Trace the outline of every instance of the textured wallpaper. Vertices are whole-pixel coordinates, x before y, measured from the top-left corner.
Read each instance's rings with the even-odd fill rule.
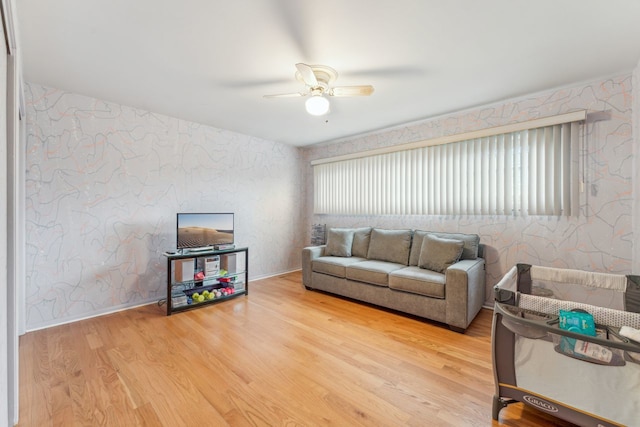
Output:
[[[633,139],[632,143],[633,150],[632,184],[633,202],[632,209],[633,213],[632,218],[633,235],[636,241],[640,234],[640,60],[633,71],[632,80],[632,91],[633,131],[632,129]],[[640,275],[640,253],[639,244],[633,244],[633,260],[632,271]]]
[[[27,119],[26,223],[27,261],[26,318],[27,330],[42,327],[160,299],[166,294],[166,260],[161,252],[175,248],[176,212],[235,212],[237,246],[249,246],[250,278],[275,274],[299,268],[299,249],[304,243],[300,215],[303,208],[299,151],[292,147],[33,84],[25,84]]]
[[[254,278],[300,268],[300,249],[309,243],[312,223],[340,226],[373,225],[383,227],[478,233],[486,246],[488,302],[491,288],[515,262],[600,271],[627,273],[634,269],[632,232],[639,227],[632,208],[639,205],[631,178],[638,175],[638,155],[634,152],[632,98],[639,90],[632,88],[633,75],[622,75],[600,81],[542,93],[401,126],[361,137],[300,149],[33,84],[25,84],[27,141],[26,202],[27,279],[26,300],[27,329],[33,329],[157,300],[165,295],[166,265],[162,252],[175,246],[175,213],[179,211],[227,211],[236,212],[237,244],[250,247],[250,274]],[[592,115],[583,128],[581,142],[581,173],[585,181],[579,217],[431,216],[319,216],[312,213],[313,182],[310,160],[454,134],[577,110],[586,108]]]
[[[511,266],[518,262],[565,268],[573,268],[606,272],[627,273],[632,271],[633,231],[632,227],[633,199],[632,177],[634,157],[632,126],[632,75],[622,75],[591,83],[537,94],[410,124],[356,138],[304,149],[306,185],[305,199],[307,240],[313,223],[324,223],[330,226],[362,226],[367,225],[391,228],[406,228],[479,234],[484,245],[487,264],[487,302],[492,300],[491,288]],[[580,160],[584,188],[580,195],[581,213],[576,217],[446,216],[384,216],[380,217],[323,215],[313,215],[313,178],[309,161],[344,154],[461,133],[575,111],[584,108],[591,114],[582,129]]]

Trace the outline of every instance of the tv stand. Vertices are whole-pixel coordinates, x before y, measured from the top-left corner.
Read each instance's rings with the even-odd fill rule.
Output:
[[[211,248],[203,248],[184,250],[180,253],[164,253],[167,260],[167,297],[158,302],[159,306],[166,302],[167,308],[167,315],[217,303],[243,295],[248,295],[248,248],[234,248],[219,250]]]

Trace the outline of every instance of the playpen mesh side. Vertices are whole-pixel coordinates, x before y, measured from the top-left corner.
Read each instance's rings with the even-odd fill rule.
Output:
[[[625,311],[636,311],[628,310],[625,304],[625,298],[627,286],[627,277],[623,275],[575,270],[561,269],[546,267],[530,266],[531,292],[525,292],[530,294],[549,297],[549,293],[556,299],[581,303]]]
[[[616,327],[629,326],[640,330],[640,314],[580,303],[572,301],[565,301],[549,298],[524,294],[520,294],[518,306],[525,309],[552,315],[558,315],[560,309],[565,310],[582,309],[593,315],[594,319],[597,324]]]
[[[531,266],[531,279],[535,281],[548,282],[553,282],[567,284],[573,284],[587,287],[609,289],[624,292],[626,289],[627,278],[623,275],[609,273],[591,272],[587,271],[536,266]]]

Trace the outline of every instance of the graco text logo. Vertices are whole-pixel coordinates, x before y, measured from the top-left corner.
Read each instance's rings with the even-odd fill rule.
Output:
[[[539,408],[549,412],[558,412],[558,408],[549,403],[550,402],[545,401],[533,396],[526,395],[522,397],[525,401]]]

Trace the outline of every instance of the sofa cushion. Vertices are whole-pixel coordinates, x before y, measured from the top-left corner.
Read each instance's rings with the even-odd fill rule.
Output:
[[[388,286],[389,273],[405,267],[404,265],[382,261],[371,260],[367,260],[347,266],[346,271],[346,277],[351,280],[382,286]]]
[[[362,227],[354,229],[354,235],[352,247],[352,256],[367,258],[371,233],[372,227]]]
[[[389,288],[396,290],[408,292],[436,298],[445,298],[445,274],[419,268],[420,267],[412,266],[393,271],[389,276]]]
[[[462,253],[464,243],[459,240],[441,238],[433,235],[426,235],[423,240],[421,251],[418,263],[418,267],[425,269],[432,270],[443,274],[447,268],[458,261]]]
[[[328,233],[325,254],[329,256],[346,257],[351,257],[352,253],[352,245],[354,237],[354,231],[351,229],[341,229],[331,228]]]
[[[412,230],[390,230],[374,228],[371,233],[367,258],[371,260],[378,260],[401,264],[408,265],[408,260],[411,243]]]
[[[435,232],[416,230],[413,235],[413,241],[410,254],[409,266],[417,266],[421,250],[423,238],[429,233],[438,237],[464,241],[463,251],[460,260],[469,259],[473,260],[478,258],[480,239],[479,235],[475,234]]]
[[[366,258],[368,253],[369,244],[372,227],[360,227],[358,228],[333,228],[329,231],[333,230],[341,232],[353,232],[353,239],[351,249],[351,256]],[[340,255],[333,255],[336,256],[342,256]]]
[[[346,277],[346,267],[359,262],[366,261],[366,259],[357,257],[342,257],[324,256],[314,259],[312,262],[312,271],[327,274],[334,276],[343,278]]]

